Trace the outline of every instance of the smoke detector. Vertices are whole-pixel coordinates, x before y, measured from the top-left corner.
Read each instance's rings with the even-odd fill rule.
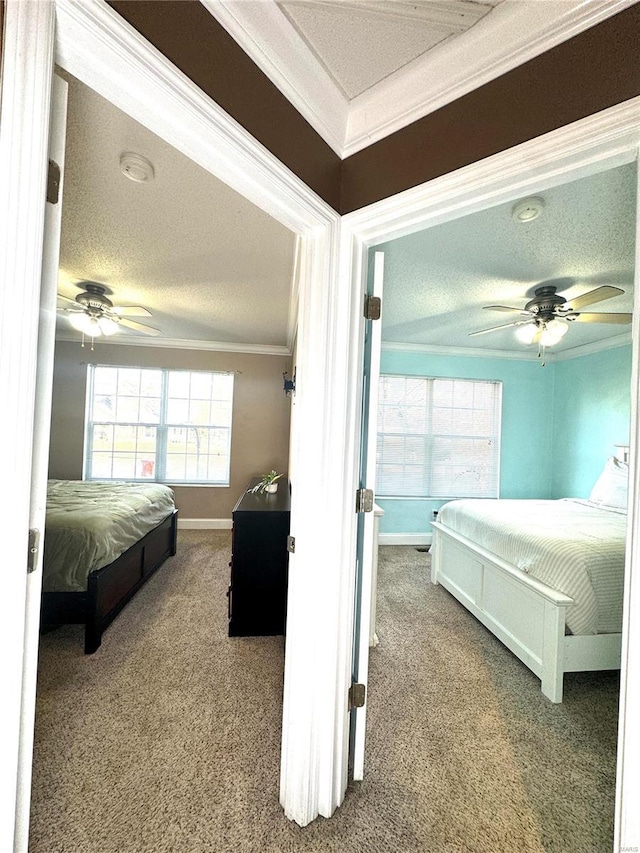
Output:
[[[154,168],[151,162],[141,155],[130,152],[124,152],[120,158],[120,168],[123,175],[131,180],[135,182],[148,182],[153,180],[155,175]]]
[[[544,202],[542,198],[538,197],[532,197],[517,203],[512,209],[511,215],[516,222],[523,223],[528,223],[539,217],[543,210],[544,206]]]

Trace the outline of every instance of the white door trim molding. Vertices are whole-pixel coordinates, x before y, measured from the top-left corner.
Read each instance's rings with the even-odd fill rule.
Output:
[[[636,223],[636,260],[634,286],[634,312],[632,333],[634,339],[631,386],[632,397],[630,438],[631,448],[627,537],[627,571],[625,579],[625,606],[623,623],[620,710],[618,733],[618,761],[617,765],[614,851],[640,845],[640,814],[637,808],[638,796],[640,792],[640,740],[637,722],[640,711],[640,621],[638,617],[640,605],[640,467],[637,460],[640,449],[640,363],[638,342],[640,338],[640,240],[638,236],[640,226]],[[640,169],[637,174],[637,210],[640,209]],[[636,619],[630,620],[632,612]]]
[[[2,227],[0,231],[0,263],[2,270],[0,293],[0,397],[3,407],[3,437],[0,443],[0,469],[9,488],[0,490],[0,515],[3,527],[3,586],[0,643],[2,651],[0,678],[3,688],[2,760],[0,766],[0,850],[14,850],[27,850],[24,829],[28,821],[28,803],[24,801],[19,769],[22,763],[21,732],[32,718],[33,708],[22,707],[23,661],[25,657],[28,531],[31,511],[31,473],[39,323],[51,87],[54,52],[54,28],[53,7],[50,2],[28,3],[5,3],[0,132],[0,203]]]
[[[41,531],[45,529],[53,379],[57,293],[62,217],[62,205],[52,199],[47,201],[44,226],[43,255],[40,289],[40,303],[38,337],[38,354],[33,425],[33,446],[31,466],[31,503],[29,528]],[[40,611],[42,588],[42,559],[44,550],[41,543],[34,570],[28,574],[26,594],[22,710],[20,741],[18,803],[22,804],[16,810],[16,838],[26,837],[28,833],[28,806],[31,795],[31,757],[33,753],[36,689],[36,683],[32,676],[37,669],[40,635]],[[48,156],[59,166],[58,200],[64,191],[65,139],[66,132],[68,83],[59,76],[53,78]]]
[[[353,270],[351,285],[354,305],[359,307],[366,291],[366,266],[364,256],[370,248],[392,239],[566,182],[638,159],[638,146],[640,139],[640,98],[636,98],[519,146],[343,217],[343,245],[351,247],[343,261],[344,275]],[[640,631],[637,623],[631,624],[630,614],[640,612],[640,546],[635,535],[629,549],[623,628],[622,686],[620,704],[615,842],[615,849],[637,845],[640,838],[640,818],[635,805],[640,794],[640,758],[634,726],[640,712]],[[630,497],[630,529],[637,531],[640,519],[640,467],[635,464],[640,446],[638,361],[640,350],[639,320],[635,316],[633,341],[634,383],[632,388],[631,479],[636,485]],[[344,395],[358,399],[361,382],[361,356],[353,355]],[[364,324],[357,319],[357,310],[354,306],[352,354],[362,353]],[[636,312],[640,311],[640,286],[636,269]],[[356,464],[357,441],[353,457],[347,461],[346,471]],[[355,436],[360,435],[357,417],[350,425]],[[355,578],[355,567],[351,567],[352,585]]]

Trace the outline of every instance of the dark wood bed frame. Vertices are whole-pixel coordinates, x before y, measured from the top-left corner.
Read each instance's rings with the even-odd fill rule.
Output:
[[[100,646],[103,633],[128,602],[168,557],[176,555],[178,509],[110,564],[88,574],[88,587],[86,592],[43,592],[41,608],[41,631],[47,631],[65,624],[85,624],[85,654],[93,654]]]

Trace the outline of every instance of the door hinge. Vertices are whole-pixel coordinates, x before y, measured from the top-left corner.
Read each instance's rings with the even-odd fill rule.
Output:
[[[48,167],[47,188],[46,201],[52,204],[57,204],[59,200],[60,176],[60,167],[56,162],[50,159]]]
[[[359,489],[356,493],[356,513],[371,512],[373,511],[374,496],[373,490],[369,489]]]
[[[295,553],[295,537],[288,535],[287,538],[287,551],[290,553]]]
[[[364,304],[364,317],[368,320],[379,320],[381,315],[381,298],[371,295],[365,295]]]
[[[32,573],[36,569],[39,551],[40,535],[40,531],[35,528],[29,529],[28,542],[27,572]]]
[[[360,683],[352,683],[348,692],[348,698],[349,710],[363,707],[365,703],[366,689],[365,685]]]

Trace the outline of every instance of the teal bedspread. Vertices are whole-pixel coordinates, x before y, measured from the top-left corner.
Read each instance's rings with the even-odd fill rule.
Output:
[[[133,483],[125,482],[50,480],[48,484],[44,550],[43,591],[81,592],[87,590],[87,577],[90,572],[109,564],[172,513],[175,507],[173,491],[167,486],[155,483]]]

